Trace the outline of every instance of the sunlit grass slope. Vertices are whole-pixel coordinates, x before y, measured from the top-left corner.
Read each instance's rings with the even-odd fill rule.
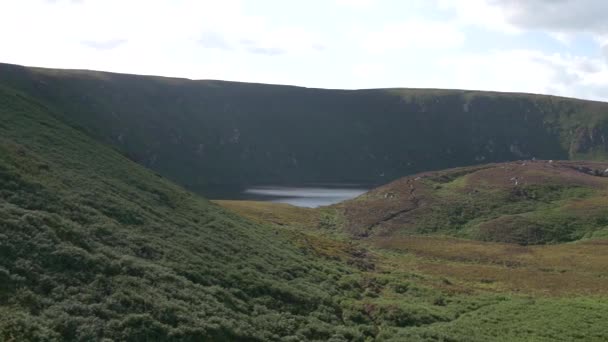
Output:
[[[608,233],[608,163],[575,161],[529,160],[515,162],[467,167],[419,174],[401,179],[373,190],[359,197],[336,206],[345,219],[342,228],[357,237],[380,236],[399,236],[417,234],[446,235],[488,241],[515,243],[525,245],[567,242],[585,238],[606,237]]]
[[[605,266],[608,262],[608,245],[605,240],[597,239],[555,245],[533,246],[418,235],[378,237],[354,240],[336,228],[342,224],[337,208],[305,209],[280,204],[242,201],[219,201],[222,206],[262,222],[267,218],[269,223],[291,232],[293,241],[302,246],[311,246],[312,253],[345,262],[362,270],[360,274],[342,278],[341,283],[363,294],[359,297],[344,300],[344,316],[359,324],[378,326],[374,338],[383,341],[566,341],[578,340],[601,341],[607,338],[605,320],[608,315],[608,274]],[[300,220],[301,215],[309,215],[308,226],[302,227]]]

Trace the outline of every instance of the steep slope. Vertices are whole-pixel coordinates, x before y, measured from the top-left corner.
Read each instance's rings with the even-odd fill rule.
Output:
[[[608,156],[608,104],[549,96],[452,90],[388,89],[345,91],[214,81],[202,81],[84,71],[55,70],[0,64],[0,82],[29,95],[59,118],[101,140],[114,146],[132,159],[195,191],[202,191],[213,185],[236,185],[270,183],[337,182],[385,183],[408,174],[451,167],[536,157],[542,159],[592,159],[605,160]]]
[[[283,233],[269,227],[251,223],[176,186],[50,116],[36,101],[14,90],[0,86],[0,341],[40,340],[196,340],[299,340],[356,339],[360,334],[354,329],[343,327],[338,301],[345,294],[336,287],[337,280],[353,271],[336,263],[314,258],[287,240]]]
[[[608,163],[565,161],[520,161],[515,162],[458,168],[442,171],[423,173],[397,180],[337,206],[345,218],[344,228],[355,236],[392,236],[408,234],[437,234],[491,241],[525,244],[540,244],[572,241],[584,238],[608,235]]]
[[[608,315],[605,280],[605,254],[579,255],[570,267],[576,272],[557,275],[571,285],[561,289],[569,298],[532,298],[504,293],[492,293],[455,283],[456,278],[423,274],[410,264],[412,257],[399,251],[384,255],[351,241],[275,226],[256,224],[229,213],[132,162],[113,149],[60,121],[61,113],[20,91],[0,85],[0,341],[172,340],[187,341],[308,341],[387,341],[420,340],[485,341],[499,337],[512,341],[606,340],[605,320]],[[281,225],[293,220],[307,226],[309,211],[289,212],[289,220],[269,215]],[[577,246],[598,251],[602,246]],[[594,295],[592,299],[572,295]],[[578,268],[581,259],[588,265]]]

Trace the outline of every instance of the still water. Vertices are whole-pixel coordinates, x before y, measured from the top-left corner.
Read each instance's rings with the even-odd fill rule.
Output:
[[[302,207],[308,207],[312,208],[334,204],[349,199],[356,197],[366,192],[369,188],[364,186],[347,184],[333,184],[331,185],[299,186],[259,186],[249,187],[245,189],[213,189],[214,191],[208,190],[204,195],[212,199],[246,200],[269,201],[289,204]]]
[[[262,187],[254,187],[246,189],[243,193],[247,196],[254,197],[255,200],[269,201],[289,204],[301,207],[308,207],[312,208],[334,204],[342,201],[356,197],[367,191],[367,189],[362,188],[316,187],[289,187],[266,186]]]

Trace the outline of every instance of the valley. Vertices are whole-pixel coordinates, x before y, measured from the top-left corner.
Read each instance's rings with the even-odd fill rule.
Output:
[[[603,341],[608,339],[608,176],[608,104],[538,95],[445,90],[391,89],[344,91],[213,81],[199,81],[85,71],[43,69],[0,64],[0,341],[61,341],[65,340],[200,341]]]
[[[364,280],[360,285],[366,294],[351,304],[359,308],[360,321],[394,322],[383,333],[392,337],[387,339],[482,341],[490,339],[507,341],[598,340],[607,338],[601,330],[603,323],[593,319],[603,317],[607,304],[608,275],[605,266],[608,261],[608,242],[601,238],[563,244],[524,246],[517,244],[478,241],[441,236],[416,235],[366,238],[353,240],[326,223],[340,221],[328,219],[336,213],[329,208],[311,209],[266,202],[220,201],[219,204],[248,218],[293,231],[295,241],[310,248],[319,257],[341,260],[360,269]],[[412,327],[404,327],[397,319],[423,319]]]
[[[476,241],[443,236],[413,235],[394,237],[377,237],[356,240],[357,244],[369,249],[375,262],[381,262],[382,267],[414,271],[430,276],[447,278],[452,291],[473,292],[477,291],[506,292],[555,296],[573,294],[587,294],[604,295],[608,289],[608,274],[604,266],[608,260],[608,241],[601,239],[584,240],[574,243],[531,246],[524,246],[516,244]],[[234,201],[217,201],[220,205],[258,222],[264,222],[284,227],[292,227],[298,231],[307,233],[316,238],[334,242],[337,246],[341,245],[340,241],[349,240],[324,228],[321,217],[326,214],[314,209],[298,208],[281,204],[258,202]],[[301,222],[306,222],[305,227],[301,226]],[[448,284],[440,284],[440,288]]]
[[[291,230],[299,243],[310,248],[321,257],[341,260],[360,269],[364,278],[364,297],[354,302],[360,309],[361,321],[388,321],[418,317],[433,324],[415,323],[416,328],[399,328],[401,322],[383,332],[397,339],[446,340],[601,340],[607,337],[596,328],[603,324],[587,317],[603,317],[608,293],[608,242],[606,235],[608,211],[607,175],[608,163],[547,161],[535,160],[495,164],[417,174],[380,187],[353,199],[330,206],[313,209],[267,202],[243,201],[217,201],[220,205],[255,221]],[[545,221],[568,231],[566,241],[538,239],[538,234],[552,231],[547,227],[536,227]],[[511,219],[518,214],[527,219],[540,218],[533,226],[539,231],[528,232],[524,218],[515,226],[525,232],[508,232],[505,217]],[[498,225],[495,231],[472,234],[476,226],[487,227],[490,223]],[[459,314],[449,313],[454,303],[474,308]],[[433,215],[446,215],[445,219],[428,219]],[[375,228],[362,234],[360,226]],[[582,329],[580,318],[589,323]],[[436,227],[426,225],[427,219]]]

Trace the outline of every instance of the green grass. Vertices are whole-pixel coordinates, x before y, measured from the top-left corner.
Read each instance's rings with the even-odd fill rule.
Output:
[[[392,340],[396,341],[411,340],[440,341],[603,341],[607,338],[604,319],[608,314],[608,303],[605,299],[585,298],[579,298],[555,300],[511,298],[494,305],[483,306],[478,309],[459,316],[456,320],[427,327],[391,330],[386,337],[380,333],[378,340]]]
[[[210,122],[227,131],[210,134],[205,144],[230,136],[234,123],[252,103],[267,109],[265,98],[280,90],[291,105],[302,89],[208,82],[204,83],[81,72],[54,72],[1,66],[3,78],[0,88],[0,341],[168,340],[259,341],[480,340],[606,340],[606,286],[604,246],[596,240],[540,248],[459,240],[418,240],[408,244],[394,236],[385,243],[353,239],[341,228],[352,222],[339,207],[310,210],[256,203],[219,202],[243,216],[218,206],[170,182],[170,178],[193,187],[208,182],[226,182],[250,165],[244,181],[256,180],[271,167],[293,180],[320,166],[338,176],[343,170],[372,162],[354,158],[370,141],[366,140],[349,155],[333,160],[333,155],[301,157],[300,161],[325,160],[296,170],[283,157],[301,154],[297,144],[320,137],[312,135],[295,136],[285,128],[294,122],[275,120],[281,109],[261,121],[272,127],[241,132],[261,137],[267,128],[293,139],[293,150],[272,150],[270,164],[261,163],[266,154],[235,162],[251,142],[237,146],[212,145],[210,154],[195,163],[189,153],[201,143],[190,140],[201,126]],[[530,219],[560,218],[555,225],[571,216],[596,219],[606,214],[598,192],[573,187],[556,189],[533,188],[519,204],[508,204],[503,195],[488,191],[459,212],[473,211],[473,220],[451,222],[446,231],[477,225],[476,218],[494,218],[487,207],[489,199],[505,205],[500,214],[538,216]],[[355,138],[397,126],[390,119],[385,127],[363,104],[377,108],[396,99],[385,91],[366,91],[348,96],[348,110],[317,141],[324,146],[351,147]],[[394,174],[469,160],[461,157],[440,162],[421,159],[417,166],[405,166],[391,157],[381,165]],[[425,115],[441,121],[444,106],[462,103],[453,91],[445,91],[446,102],[436,108],[426,96],[406,105],[424,105]],[[225,122],[213,115],[231,92],[252,91]],[[461,199],[468,172],[434,184],[444,188],[443,200]],[[394,131],[369,148],[371,155],[395,145],[395,137],[408,136],[408,132]],[[335,129],[351,119],[358,132],[344,141],[334,141]],[[583,237],[602,237],[606,229],[603,221],[594,221]],[[198,117],[201,106],[193,98],[215,101],[208,114]],[[308,112],[329,105],[321,100],[315,105],[289,115],[307,117]],[[348,177],[373,179],[379,170],[371,168]],[[471,104],[480,108],[479,116],[489,108],[484,95]],[[231,91],[202,96],[206,87]],[[386,118],[401,117],[401,110],[386,110]],[[369,194],[354,202],[364,205],[376,195]],[[174,96],[190,98],[187,104],[176,105]],[[532,134],[518,131],[503,141]],[[123,145],[117,142],[124,129],[129,132]],[[434,131],[435,121],[430,121],[424,135]],[[468,143],[461,142],[462,155],[468,155]],[[124,104],[123,93],[138,99]],[[320,126],[312,124],[301,132],[312,132]],[[175,105],[181,114],[171,118]],[[525,252],[512,254],[515,248],[525,248]],[[157,155],[158,164],[151,163],[151,155]],[[563,150],[545,150],[560,156]],[[153,172],[132,160],[153,167]],[[314,99],[325,92],[314,90]]]
[[[538,246],[523,246],[447,238],[418,236],[375,238],[353,242],[337,231],[320,224],[314,229],[301,230],[297,219],[290,223],[295,211],[310,214],[311,210],[266,203],[242,202],[221,202],[228,208],[237,212],[245,212],[253,218],[261,218],[273,206],[274,219],[281,217],[280,224],[283,229],[294,229],[295,240],[307,240],[317,246],[319,255],[332,256],[337,260],[352,261],[355,255],[362,255],[375,266],[342,278],[337,282],[339,287],[351,295],[342,301],[342,318],[349,324],[368,327],[375,340],[382,341],[541,341],[602,340],[607,338],[604,320],[608,315],[607,289],[605,264],[608,260],[605,241],[587,241],[578,243]],[[328,215],[330,209],[315,210],[318,216]]]
[[[336,285],[337,280],[355,271],[349,266],[309,255],[307,250],[289,241],[289,235],[271,227],[250,222],[178,187],[48,115],[43,108],[5,88],[0,88],[0,274],[2,280],[0,290],[0,340],[96,340],[106,338],[117,340],[303,340],[338,338],[363,338],[358,328],[345,326],[341,319],[339,299],[346,295]]]
[[[608,164],[599,162],[558,162],[539,161],[535,162],[513,162],[461,168],[420,174],[404,178],[376,189],[360,197],[335,206],[345,218],[341,229],[356,235],[367,228],[368,232],[362,235],[393,236],[419,234],[443,235],[488,241],[516,243],[525,245],[570,242],[594,236],[594,232],[604,230],[607,225],[608,178],[590,174],[577,168],[604,171]]]

